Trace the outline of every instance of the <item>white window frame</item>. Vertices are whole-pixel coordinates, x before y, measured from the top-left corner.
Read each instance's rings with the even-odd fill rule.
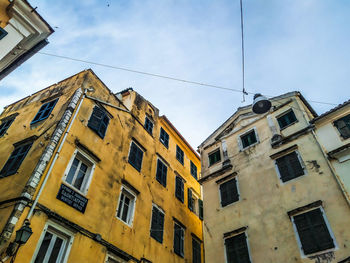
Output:
[[[281,185],[284,185],[299,179],[303,178],[303,177],[308,175],[306,166],[303,161],[299,152],[296,148],[295,150],[289,151],[286,153],[274,159],[274,164],[276,171],[277,175]],[[297,157],[302,168],[303,168],[304,174],[305,175],[299,176],[297,177],[292,179],[285,182],[282,181],[281,176],[277,163],[277,159],[281,158],[282,157],[291,153],[293,152],[296,152]]]
[[[35,251],[31,260],[31,263],[34,263],[41,246],[46,233],[48,230],[51,234],[53,231],[56,236],[63,236],[66,240],[66,244],[65,253],[61,261],[59,262],[65,263],[67,262],[71,248],[72,244],[73,244],[74,236],[75,234],[71,231],[65,228],[58,224],[51,221],[48,221],[45,225],[45,226],[40,237],[36,246],[36,247]],[[55,232],[59,234],[60,235],[56,235]]]
[[[109,259],[111,259],[117,261],[119,263],[126,263],[128,262],[115,255],[111,253],[107,253],[106,256],[105,261],[103,262],[107,263]]]
[[[289,127],[298,122],[299,122],[299,121],[295,113],[292,108],[289,108],[289,109],[279,114],[275,117],[276,120],[280,131],[281,131]],[[293,111],[294,115],[295,115],[296,121],[285,126],[286,127],[281,128],[279,124],[278,119],[287,114],[290,112]]]
[[[74,189],[83,195],[86,195],[89,188],[96,165],[93,159],[84,152],[78,149],[76,149],[71,159],[68,164],[64,174],[63,181],[66,185]],[[85,175],[82,185],[82,189],[78,189],[71,184],[66,181],[69,172],[72,166],[73,162],[75,158],[79,159],[81,161],[85,161],[84,163],[88,165],[88,168]]]
[[[327,253],[328,252],[332,252],[338,250],[339,248],[329,222],[327,218],[324,210],[322,206],[320,206],[318,207],[312,208],[293,215],[291,218],[292,223],[294,232],[301,256],[301,258],[308,258],[311,256],[315,256],[321,254]],[[334,248],[329,249],[310,254],[305,255],[303,249],[302,250],[302,245],[300,239],[296,226],[294,222],[294,216],[295,216],[309,212],[316,209],[320,209],[324,220],[330,235],[332,237],[334,244]]]
[[[225,263],[228,263],[227,255],[226,251],[226,247],[225,240],[227,239],[243,233],[244,233],[246,237],[246,241],[247,245],[248,253],[250,261],[251,262],[253,262],[251,256],[251,251],[250,247],[249,242],[247,231],[243,231],[245,232],[242,232],[235,234],[229,236],[224,238],[223,240],[224,254],[225,259]]]
[[[134,219],[135,210],[136,206],[136,201],[137,197],[136,193],[124,185],[122,185],[118,199],[118,200],[115,217],[122,222],[130,227],[132,227]],[[119,207],[121,201],[121,197],[124,192],[133,197],[132,206],[132,211],[130,211],[131,206],[129,206],[128,216],[127,217],[129,222],[125,222],[122,218],[118,217],[118,213]],[[121,214],[122,216],[122,211]]]
[[[218,183],[218,192],[220,204],[220,208],[224,209],[225,208],[233,205],[236,204],[242,200],[241,197],[241,195],[239,185],[238,175],[231,177],[226,180],[222,181],[223,182]],[[236,179],[236,183],[237,191],[239,198],[238,200],[234,202],[223,207],[221,203],[222,203],[221,196],[220,185],[227,182],[228,181],[233,180],[231,179]]]
[[[255,127],[252,128],[247,130],[240,134],[238,134],[238,139],[237,137],[238,144],[240,151],[243,151],[247,149],[260,143],[260,140],[257,132],[257,128]],[[254,143],[244,148],[243,147],[243,146],[241,138],[242,136],[246,135],[252,131],[253,129],[256,137],[256,140],[258,140]]]

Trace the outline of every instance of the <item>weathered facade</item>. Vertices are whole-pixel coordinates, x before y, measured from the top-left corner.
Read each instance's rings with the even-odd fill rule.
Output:
[[[19,249],[15,262],[45,262],[58,258],[60,262],[203,262],[201,189],[197,180],[200,173],[200,158],[165,116],[159,116],[159,110],[148,101],[130,88],[114,95],[91,70],[86,70],[6,107],[0,118],[0,143],[1,147],[0,158],[0,228],[1,232],[0,243],[2,257],[10,261],[9,244],[14,241],[15,233],[28,218],[33,233],[28,242]]]
[[[55,31],[51,27],[26,0],[0,0],[0,80],[2,79],[29,58],[49,43],[47,37]]]
[[[329,161],[346,196],[349,203],[350,201],[350,101],[347,101],[342,104],[310,121],[315,125],[315,133]]]
[[[299,92],[292,92],[271,99],[272,107],[268,113],[259,115],[252,112],[251,105],[239,108],[236,112],[200,145],[202,175],[200,182],[203,188],[204,204],[204,241],[206,262],[252,262],[256,263],[277,262],[348,262],[350,254],[350,231],[348,224],[350,217],[350,209],[336,176],[330,167],[316,139],[309,121],[318,116]]]

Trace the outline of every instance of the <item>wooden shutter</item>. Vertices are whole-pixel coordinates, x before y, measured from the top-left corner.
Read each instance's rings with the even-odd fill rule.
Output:
[[[300,163],[299,159],[296,152],[291,152],[293,153],[288,154],[277,159],[276,158],[276,163],[279,170],[280,176],[282,182],[285,182],[305,174],[304,173],[304,170]]]
[[[226,205],[230,204],[239,200],[239,197],[238,192],[236,179],[234,178],[220,185],[221,203],[222,207],[226,206]]]
[[[157,240],[158,242],[162,243],[163,239],[163,235],[164,219],[164,214],[161,212],[155,207],[153,207],[152,215],[151,232],[151,236]]]
[[[245,233],[243,233],[236,236],[234,236],[225,240],[226,253],[227,257],[227,262],[230,263],[238,263],[236,262],[243,263],[250,263],[250,259]]]
[[[189,187],[188,189],[188,208],[192,211],[193,211],[193,207],[192,196],[192,191]]]
[[[175,222],[174,229],[174,252],[178,254],[181,254],[181,244],[180,246],[181,240],[181,230],[180,226],[178,226]]]
[[[104,115],[104,114],[103,110],[96,106],[94,108],[91,116],[88,123],[88,127],[89,127],[95,131],[98,132],[99,130],[100,124]]]
[[[199,213],[199,217],[202,221],[203,219],[203,213],[204,215],[203,210],[203,201],[200,199],[198,199]]]

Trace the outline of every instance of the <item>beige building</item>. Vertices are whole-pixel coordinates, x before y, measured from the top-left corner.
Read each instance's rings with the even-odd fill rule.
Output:
[[[311,121],[315,126],[315,130],[317,137],[325,152],[335,172],[342,187],[342,189],[345,193],[348,201],[350,201],[350,99],[342,104],[319,116]]]
[[[206,262],[224,263],[249,262],[259,263],[316,262],[350,262],[350,209],[333,172],[330,168],[312,131],[313,126],[308,122],[318,116],[299,92],[291,92],[271,99],[272,107],[268,113],[259,115],[252,112],[251,105],[240,108],[199,146],[202,163],[201,167],[202,175],[200,182],[203,188],[204,208],[204,241]]]

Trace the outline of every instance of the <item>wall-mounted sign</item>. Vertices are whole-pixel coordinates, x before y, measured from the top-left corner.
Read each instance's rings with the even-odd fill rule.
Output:
[[[67,204],[82,213],[84,213],[87,205],[88,199],[83,196],[74,190],[70,188],[63,184],[61,184],[61,186],[57,195],[56,198]]]

